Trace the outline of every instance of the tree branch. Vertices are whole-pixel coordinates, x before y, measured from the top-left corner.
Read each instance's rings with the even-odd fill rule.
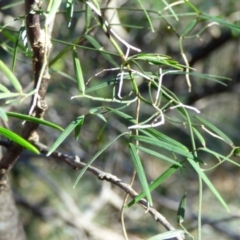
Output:
[[[115,176],[109,173],[107,173],[99,169],[92,166],[89,166],[87,169],[88,172],[90,172],[101,180],[104,180],[110,182],[115,185],[122,189],[123,191],[127,193],[133,198],[137,196],[138,194],[129,184],[122,182],[123,181],[116,176]],[[166,219],[166,218],[155,209],[153,207],[149,207],[149,206],[148,202],[144,199],[142,199],[137,203],[141,206],[149,213],[153,216],[153,218],[163,226],[164,226],[166,230],[170,231],[175,229]],[[75,169],[83,169],[86,165],[85,163],[81,162],[79,157],[77,156],[72,156],[65,154],[62,153],[58,151],[54,151],[50,156],[55,159],[58,160],[62,161],[66,163],[70,166]],[[37,142],[33,142],[33,143],[44,156],[48,153],[48,147],[41,143]],[[175,239],[181,240],[184,239],[184,236],[180,236]]]

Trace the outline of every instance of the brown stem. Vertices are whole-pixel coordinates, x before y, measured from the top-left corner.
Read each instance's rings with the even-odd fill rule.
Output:
[[[125,193],[129,194],[132,198],[135,198],[138,194],[132,187],[132,186],[124,182],[116,176],[112,175],[90,165],[87,169],[87,171],[98,177],[100,180],[104,180],[110,182],[115,185],[122,189]],[[171,230],[175,230],[175,229],[166,219],[166,218],[155,209],[153,207],[149,207],[149,206],[148,202],[144,199],[142,199],[137,203],[141,206],[146,210],[146,212],[151,214],[155,220],[161,224],[163,226],[169,231]],[[54,151],[50,156],[55,159],[58,160],[62,161],[66,163],[70,166],[75,169],[83,169],[86,165],[85,163],[81,162],[79,157],[77,156],[72,156],[64,154],[60,153],[62,152]],[[46,155],[48,152],[48,147],[41,143],[37,142],[33,143],[39,150],[42,154]],[[184,239],[184,236],[180,236],[175,238],[175,239],[180,240]]]

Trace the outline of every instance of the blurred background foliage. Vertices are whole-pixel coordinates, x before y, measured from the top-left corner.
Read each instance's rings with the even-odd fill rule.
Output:
[[[195,19],[199,19],[197,25],[190,33],[194,37],[183,39],[183,48],[191,67],[202,73],[227,77],[233,80],[225,82],[226,86],[204,79],[200,76],[191,76],[192,90],[189,94],[184,74],[164,76],[163,84],[177,95],[183,103],[197,107],[206,119],[213,123],[230,137],[237,147],[239,144],[239,105],[240,101],[239,94],[240,64],[239,31],[216,24],[209,20],[204,20],[193,13],[187,4],[179,4],[173,8],[178,20],[169,9],[164,11],[167,2],[154,0],[142,1],[153,24],[154,32],[152,32],[145,14],[138,1],[100,1],[102,13],[108,20],[116,33],[133,46],[140,48],[143,53],[154,53],[167,55],[184,65],[179,44],[179,38],[188,24]],[[92,232],[103,228],[110,237],[114,232],[121,239],[120,211],[124,194],[120,189],[97,180],[86,172],[76,188],[72,187],[80,171],[74,171],[63,163],[54,161],[50,158],[35,156],[25,152],[14,167],[11,177],[15,195],[29,239],[57,239],[106,239],[103,234],[101,238],[93,237]],[[88,113],[91,108],[102,106],[117,107],[116,103],[99,102],[83,98],[77,98],[70,101],[71,97],[79,94],[76,83],[71,50],[55,61],[55,56],[75,39],[80,46],[77,50],[85,81],[101,71],[113,67],[99,51],[88,50],[94,46],[83,37],[86,30],[107,51],[112,52],[112,59],[120,65],[121,61],[103,31],[97,24],[96,15],[91,11],[91,23],[89,29],[85,29],[85,4],[81,1],[75,1],[74,12],[70,28],[64,0],[55,21],[52,41],[53,47],[50,60],[51,81],[46,99],[49,106],[45,119],[65,127],[76,117]],[[240,215],[239,168],[226,162],[213,170],[206,173],[228,204],[230,213],[225,210],[205,185],[203,191],[203,231],[202,235],[204,240],[217,239],[240,239],[239,220]],[[187,192],[186,216],[184,225],[193,236],[197,236],[198,178],[196,172],[186,165],[160,185],[152,194],[154,206],[177,228],[176,213],[181,197]],[[95,116],[88,117],[83,125],[79,141],[75,141],[73,133],[61,144],[59,151],[79,156],[86,162],[105,144],[127,129],[124,120],[108,113],[108,125]],[[11,66],[15,42],[24,19],[24,2],[1,0],[0,26],[8,25],[0,33],[0,56],[5,63]],[[117,176],[126,182],[130,181],[133,168],[127,147],[127,139],[123,138],[116,142],[95,161],[94,165]],[[130,239],[145,239],[165,230],[138,206],[125,210],[126,218],[126,226]],[[193,0],[192,2],[200,11],[213,16],[218,16],[228,22],[239,26],[240,2],[232,0],[210,1]],[[24,51],[24,44],[20,38],[23,48],[18,51],[14,72],[26,90],[30,88],[32,71],[30,53]],[[166,162],[142,153],[142,159],[149,182],[155,179],[171,165]],[[187,130],[183,125],[167,123],[156,129],[188,146],[191,144]],[[231,148],[223,142],[203,132],[207,146],[219,153],[227,155]],[[59,132],[42,126],[40,128],[41,141],[50,147],[59,136]],[[78,207],[82,220],[90,226],[82,224],[82,228],[77,228],[68,219],[69,209]],[[96,86],[106,79],[113,79],[117,76],[115,71],[106,71],[89,81],[89,86]],[[5,110],[26,113],[30,98],[19,104],[9,104]],[[218,162],[212,155],[202,154],[201,157],[209,168]],[[152,113],[147,105],[142,105],[140,119],[147,119]],[[21,125],[20,120],[10,119],[9,123],[12,130],[18,132]],[[103,88],[94,92],[98,97],[110,97],[109,88]],[[140,90],[144,97],[148,95],[148,89],[143,79],[139,79]],[[159,68],[143,63],[142,67],[150,72],[157,72]],[[12,86],[2,75],[0,81],[11,90]],[[127,95],[132,86],[125,83],[123,95]],[[137,191],[141,191],[141,185],[136,181],[133,186]],[[130,106],[125,110],[130,113],[134,112],[135,106]],[[170,111],[167,116],[176,118],[174,111]],[[205,28],[200,37],[195,35]],[[75,201],[69,204],[66,199]],[[13,36],[12,43],[8,34]],[[197,148],[202,145],[198,141]],[[169,5],[175,1],[168,1]]]

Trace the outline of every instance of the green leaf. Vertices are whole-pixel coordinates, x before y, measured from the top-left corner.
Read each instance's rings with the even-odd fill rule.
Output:
[[[184,1],[192,10],[198,14],[200,14],[200,11],[188,0],[184,0]]]
[[[118,139],[124,135],[129,133],[127,132],[125,132],[119,135],[114,139],[108,143],[101,149],[92,157],[81,171],[76,180],[74,184],[73,188],[75,188],[81,178],[87,169],[101,154],[113,143]]]
[[[15,76],[13,72],[0,60],[0,69],[9,80],[17,91],[21,93],[22,91],[22,87],[20,83],[16,77]]]
[[[151,207],[152,205],[152,200],[148,185],[144,170],[140,159],[137,152],[135,145],[134,145],[131,143],[129,143],[129,148],[131,156],[132,159],[134,164],[135,168],[136,171],[140,181],[143,189],[143,191]]]
[[[64,129],[59,126],[51,122],[41,119],[27,115],[22,114],[13,112],[6,112],[7,116],[16,118],[35,123],[47,126],[58,130],[63,131],[63,130]]]
[[[1,91],[5,93],[9,93],[10,92],[4,85],[0,84],[0,91]]]
[[[137,145],[136,148],[149,154],[158,158],[162,160],[164,160],[172,164],[178,165],[180,168],[182,165],[176,161],[171,159],[172,158],[168,158],[168,157],[157,152],[149,149],[150,148],[147,148]]]
[[[47,154],[47,156],[51,155],[52,151],[53,153],[57,148],[68,136],[76,127],[76,126],[84,120],[84,116],[79,116],[81,117],[78,117],[67,126],[66,128],[58,138],[53,145],[49,150]]]
[[[234,150],[234,153],[233,153],[235,157],[240,157],[240,147],[236,147]]]
[[[169,137],[153,128],[148,128],[150,129],[144,130],[140,129],[139,131],[146,135],[150,137],[154,137],[159,140],[163,141],[176,146],[183,149],[184,150],[188,152],[189,150],[186,146],[175,140]]]
[[[83,125],[85,117],[84,119],[83,117],[82,122],[81,120],[77,126],[76,125],[75,132],[75,138],[77,142],[79,139],[81,129]]]
[[[101,51],[102,50],[104,49],[103,46],[102,46],[98,43],[96,39],[89,35],[85,35],[84,37],[97,49]],[[104,52],[101,52],[101,53],[108,62],[109,60],[109,64],[110,63],[115,67],[119,67],[119,64],[111,57],[112,56]]]
[[[188,157],[189,162],[195,170],[197,173],[202,179],[209,188],[213,193],[219,201],[226,209],[228,212],[229,210],[229,209],[226,203],[219,193],[218,192],[214,186],[208,178],[203,171],[199,166],[193,159],[189,158]]]
[[[16,62],[17,54],[19,46],[19,40],[21,36],[23,31],[25,30],[25,26],[23,25],[21,26],[16,39],[15,44],[14,51],[12,59],[13,59],[12,64],[12,70],[14,73],[14,70]]]
[[[73,15],[74,9],[74,0],[67,0],[66,5],[66,11],[67,19],[69,20],[68,27],[72,26],[71,25]]]
[[[0,93],[0,99],[11,98],[19,96],[19,93],[5,92],[7,93]]]
[[[169,177],[179,168],[179,165],[175,165],[175,164],[173,165],[164,172],[156,179],[149,185],[149,188],[150,192],[154,190],[156,188]],[[136,203],[141,199],[145,197],[145,193],[143,192],[142,192],[136,196],[129,204],[128,203],[126,207],[129,207],[135,203]]]
[[[0,117],[3,121],[7,122],[8,120],[8,118],[6,113],[1,107],[0,109]]]
[[[185,214],[186,204],[186,193],[184,193],[183,197],[182,197],[180,202],[179,205],[177,213],[177,221],[178,225],[182,224],[184,221]]]
[[[142,3],[142,1],[141,0],[137,0],[142,8],[146,16],[150,26],[152,32],[154,32],[154,30],[152,22],[148,13],[146,9]]]
[[[215,133],[227,143],[232,146],[234,145],[231,139],[225,134],[215,126],[211,123],[204,119],[198,116],[194,116],[194,117],[206,126],[212,131]]]
[[[73,58],[75,74],[78,86],[79,91],[84,94],[85,92],[85,84],[84,80],[81,66],[80,61],[78,57],[77,51],[75,47],[73,49]]]
[[[87,89],[86,89],[85,93],[89,93],[103,88],[108,87],[112,85],[116,84],[116,79],[109,79],[111,80],[106,80],[104,81],[103,79],[103,83],[98,84],[95,86],[91,87]]]
[[[111,111],[111,112],[116,114],[126,120],[131,122],[135,124],[136,122],[136,120],[131,116],[123,112],[118,110],[119,109],[115,109],[108,107],[105,108]]]
[[[198,22],[195,18],[194,20],[193,20],[187,25],[182,34],[183,37],[189,34],[194,28]]]
[[[205,140],[201,134],[196,128],[192,127],[193,130],[195,134],[203,146],[206,147],[206,143]]]
[[[45,26],[47,26],[51,23],[55,16],[60,6],[61,2],[61,0],[54,0],[49,3],[52,4],[48,6],[48,10],[49,10],[47,14],[46,12],[46,17]]]
[[[220,24],[222,26],[224,26],[233,30],[239,33],[240,31],[240,27],[239,25],[230,23],[227,21],[218,17],[215,17],[206,13],[202,13],[200,16],[200,18],[212,21],[212,22],[216,22]]]
[[[182,155],[186,157],[192,157],[192,154],[190,152],[178,147],[177,145],[171,144],[171,142],[168,142],[162,141],[158,139],[150,137],[140,136],[136,136],[135,135],[131,136],[132,139],[137,140],[141,142],[144,142],[148,144],[154,145],[158,147],[163,148],[171,152],[174,152],[178,154]]]
[[[153,237],[146,239],[149,240],[161,240],[174,239],[176,238],[184,235],[184,231],[179,229],[174,229],[176,230],[171,230],[167,232],[153,236]],[[181,238],[182,240],[182,237]]]
[[[162,0],[163,3],[167,6],[174,17],[175,17],[176,21],[180,21],[179,20],[176,14],[171,6],[171,4],[170,6],[166,0]]]
[[[39,154],[39,150],[37,148],[27,141],[20,136],[9,130],[2,127],[0,127],[0,134],[11,140],[27,149],[32,152],[38,154]]]

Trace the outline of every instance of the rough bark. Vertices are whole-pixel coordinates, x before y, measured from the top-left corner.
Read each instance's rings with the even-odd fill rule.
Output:
[[[8,183],[8,179],[6,179],[6,182],[0,188],[0,240],[25,240],[26,238],[22,225],[22,224],[19,218],[18,211],[16,207],[13,195],[9,184]]]

